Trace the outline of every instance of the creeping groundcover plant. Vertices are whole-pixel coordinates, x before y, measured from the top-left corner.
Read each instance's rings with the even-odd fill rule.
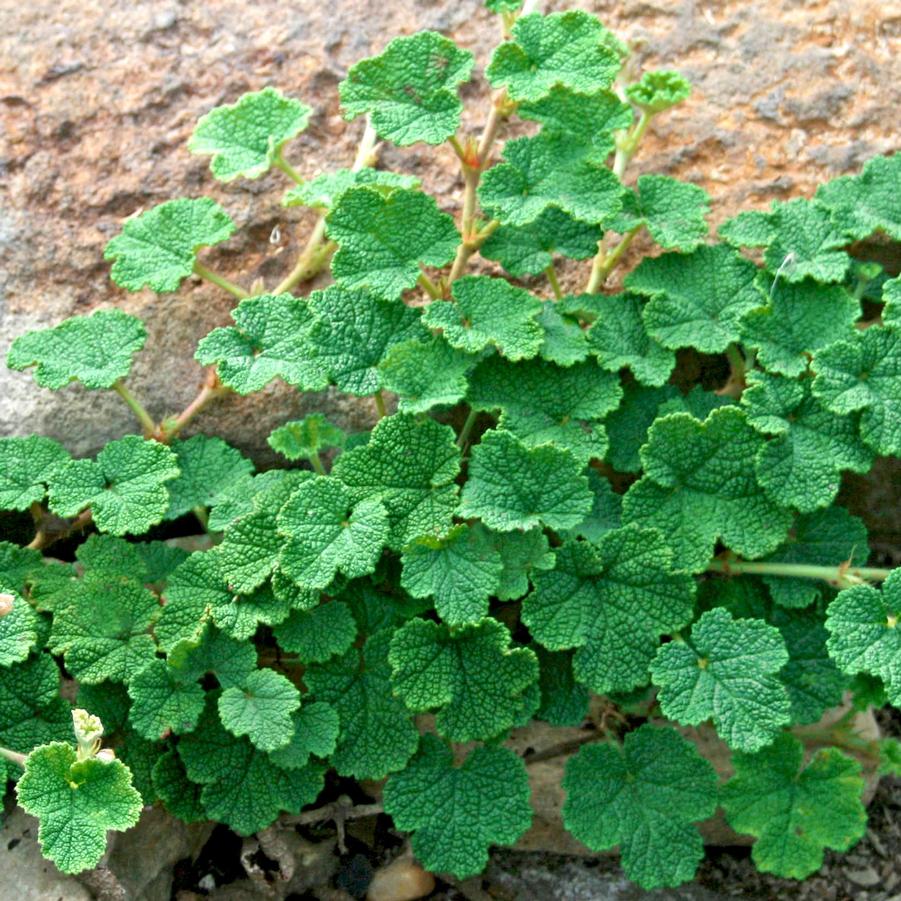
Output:
[[[310,805],[325,809],[356,779],[429,870],[465,878],[484,869],[491,845],[515,843],[531,825],[529,759],[508,746],[510,732],[535,720],[583,729],[562,775],[564,827],[594,852],[618,846],[626,874],[646,888],[691,880],[704,851],[698,825],[721,808],[732,830],[752,838],[759,869],[799,880],[820,868],[826,849],[847,850],[865,833],[864,778],[901,770],[899,744],[855,732],[858,711],[901,702],[901,573],[869,566],[865,524],[836,503],[844,472],[867,473],[878,458],[901,455],[901,280],[852,255],[861,238],[901,239],[901,156],[881,157],[801,198],[740,214],[708,234],[709,196],[699,187],[657,173],[631,177],[629,166],[651,121],[689,96],[689,83],[672,70],[627,77],[628,48],[587,13],[519,14],[515,0],[489,0],[505,35],[483,72],[494,93],[480,136],[461,132],[460,87],[471,80],[474,56],[434,31],[398,38],[351,69],[338,89],[344,114],[364,135],[352,165],[305,180],[291,163],[290,141],[308,126],[310,108],[268,86],[200,119],[188,144],[223,182],[283,172],[285,207],[314,207],[319,217],[291,272],[277,285],[242,287],[208,268],[202,249],[228,241],[236,224],[212,198],[176,198],[130,218],[105,248],[113,281],[127,291],[172,292],[196,276],[235,297],[231,320],[202,337],[195,357],[207,370],[199,396],[183,411],[156,422],[128,386],[129,370],[147,335],[139,318],[109,308],[15,337],[6,361],[45,388],[116,392],[135,414],[139,428],[81,460],[44,435],[0,440],[0,509],[33,514],[36,535],[27,547],[0,542],[0,777],[39,824],[43,853],[66,873],[96,865],[109,832],[134,826],[144,805],[160,804],[183,821],[215,820],[246,836]],[[323,411],[281,425],[267,439],[285,465],[264,472],[218,436],[188,433],[196,415],[224,395],[260,392],[275,379],[322,399]],[[457,221],[409,175],[376,168],[378,143],[448,145],[459,160],[464,194]],[[379,418],[372,431],[348,434],[327,419],[326,388],[358,397]],[[694,727],[719,737],[732,759],[720,772],[699,752]],[[637,235],[655,248],[609,289],[606,284]],[[300,286],[330,266],[333,284],[306,294]]]

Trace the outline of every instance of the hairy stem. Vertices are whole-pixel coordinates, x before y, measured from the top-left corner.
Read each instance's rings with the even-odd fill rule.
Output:
[[[556,273],[553,263],[552,263],[546,268],[545,273],[554,294],[555,299],[559,300],[564,296],[558,279]]]
[[[65,529],[57,532],[47,532],[39,530],[32,541],[26,547],[29,549],[41,550],[57,541],[70,535],[74,532],[84,530],[93,520],[92,510],[88,509],[79,514]]]
[[[585,287],[585,293],[595,293],[602,287],[611,272],[629,247],[642,226],[638,226],[624,234],[618,243],[608,253],[604,248],[603,243],[599,241],[599,250],[593,261],[592,269]]]
[[[156,431],[157,427],[156,423],[143,405],[129,389],[125,385],[121,379],[115,381],[112,388],[122,399],[132,411],[142,427],[145,437],[152,437]]]
[[[284,159],[280,151],[274,162],[275,166],[297,184],[301,184],[304,182],[304,178]]]
[[[845,563],[834,566],[827,566],[774,562],[737,560],[716,558],[708,564],[707,571],[730,575],[753,574],[822,580],[840,588],[845,588],[873,581],[884,581],[891,573],[892,569],[868,567],[853,567]]]
[[[443,297],[443,292],[433,280],[423,271],[418,278],[417,283],[432,299],[439,299]]]
[[[836,724],[830,727],[816,726],[796,726],[791,729],[792,733],[806,745],[819,746],[835,746],[842,747],[854,753],[868,758],[877,764],[880,759],[880,749],[878,740],[868,740],[858,735],[847,725]],[[849,712],[853,715],[853,708]]]
[[[186,426],[212,403],[231,390],[220,382],[216,369],[214,367],[208,370],[204,383],[196,396],[181,413],[174,418],[166,421],[156,429],[158,439],[164,443],[168,443],[176,437]]]
[[[312,451],[308,458],[315,472],[320,475],[326,475],[326,472],[320,457],[317,451]]]
[[[613,169],[614,174],[621,179],[629,163],[635,154],[653,116],[646,112],[642,112],[637,123],[621,142],[616,151]]]
[[[247,298],[250,295],[243,288],[224,277],[214,272],[195,259],[193,270],[194,273],[205,280],[221,288],[240,300]]]
[[[325,234],[326,226],[326,213],[322,213],[314,226],[304,247],[294,267],[276,287],[273,293],[280,294],[290,291],[299,284],[312,278],[322,270],[337,246],[334,242],[326,240]],[[375,160],[377,145],[377,135],[368,117],[365,129],[357,148],[356,156],[351,168],[354,172],[371,165]]]
[[[24,768],[26,760],[26,755],[1,747],[0,748],[0,757],[14,763],[20,767]]]

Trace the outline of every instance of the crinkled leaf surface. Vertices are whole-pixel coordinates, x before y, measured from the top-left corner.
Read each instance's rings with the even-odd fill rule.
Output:
[[[485,73],[494,87],[506,87],[510,98],[520,101],[535,101],[547,96],[553,87],[560,85],[585,94],[610,87],[620,69],[620,57],[611,47],[607,31],[597,18],[580,11],[569,11],[545,16],[535,13],[520,17],[512,28],[512,41],[501,44],[496,50]]]
[[[179,476],[168,485],[170,504],[165,518],[175,519],[198,507],[206,508],[217,504],[236,485],[254,470],[252,462],[220,438],[203,435],[195,435],[188,439],[174,441],[171,446],[177,457],[176,463],[180,472]]]
[[[588,357],[588,344],[586,336],[576,318],[561,312],[560,305],[551,301],[544,301],[538,320],[544,331],[544,338],[538,354],[541,358],[565,367],[584,360]]]
[[[296,206],[300,205],[324,209],[330,209],[344,192],[350,188],[365,185],[388,191],[395,188],[418,188],[420,183],[416,177],[394,172],[364,167],[360,169],[339,169],[321,174],[290,189],[284,196],[282,202],[284,206]]]
[[[537,645],[534,649],[539,660],[540,672],[539,682],[541,694],[541,706],[535,717],[556,726],[579,727],[588,714],[590,694],[587,688],[576,680],[573,671],[573,656],[571,652],[550,652]]]
[[[764,440],[748,423],[744,412],[730,405],[713,411],[703,423],[688,414],[679,413],[659,418],[648,432],[648,442],[640,451],[645,474],[624,496],[623,521],[660,528],[675,551],[681,566],[692,573],[703,570],[712,556],[717,539],[743,556],[754,558],[773,551],[784,538],[791,522],[790,512],[773,503],[762,490],[756,478],[756,458]]]
[[[356,638],[357,626],[349,607],[341,601],[331,601],[307,610],[295,610],[285,621],[274,628],[273,632],[280,646],[287,652],[297,654],[302,663],[319,663],[347,651]]]
[[[669,70],[646,71],[639,82],[633,83],[626,88],[626,94],[629,100],[644,111],[651,113],[659,113],[686,100],[691,92],[691,85],[680,73]]]
[[[259,91],[242,95],[235,104],[217,107],[199,119],[187,147],[192,153],[213,156],[209,168],[218,181],[228,182],[240,177],[257,178],[266,173],[277,159],[284,144],[306,128],[312,110],[304,104],[286,96],[271,86]]]
[[[149,740],[162,740],[171,733],[180,734],[193,731],[204,708],[204,690],[196,681],[184,678],[180,672],[161,659],[154,659],[131,679],[128,688],[132,704],[128,721],[138,734]]]
[[[492,738],[514,725],[517,710],[515,701],[538,680],[538,664],[534,653],[526,648],[510,647],[510,634],[504,625],[488,617],[478,624],[462,627],[452,632],[448,626],[421,619],[412,620],[396,632],[392,640],[388,657],[392,671],[392,690],[412,711],[437,710],[436,727],[439,733],[452,741],[461,742]]]
[[[456,280],[452,288],[453,301],[435,301],[428,306],[422,320],[428,327],[441,330],[446,340],[451,346],[469,353],[477,353],[493,345],[507,359],[518,360],[537,356],[545,335],[536,318],[542,309],[541,301],[530,293],[499,278],[472,275]]]
[[[35,747],[49,742],[71,740],[72,724],[70,704],[60,695],[60,672],[52,657],[46,653],[36,653],[23,662],[0,668],[0,745],[21,753],[28,753]]]
[[[243,395],[259,391],[275,378],[280,378],[289,384],[307,391],[321,390],[328,384],[326,369],[310,340],[310,332],[315,320],[306,302],[288,294],[262,295],[244,300],[231,312],[236,326],[216,328],[200,341],[195,356],[203,365],[216,364],[222,383]]]
[[[127,376],[131,367],[133,355],[143,347],[146,337],[146,330],[142,320],[118,310],[97,310],[89,316],[73,316],[51,328],[28,332],[14,340],[7,355],[7,365],[14,370],[22,370],[36,365],[34,377],[37,384],[45,388],[60,389],[72,381],[78,381],[90,389],[109,388],[118,380]]]
[[[93,758],[78,762],[74,747],[66,743],[54,742],[34,750],[26,762],[25,773],[16,786],[19,805],[40,820],[39,840],[42,852],[64,873],[77,873],[95,866],[106,851],[108,830],[125,831],[136,824],[142,809],[141,797],[133,786],[131,773],[121,761],[114,760],[107,762]]]
[[[595,851],[607,850],[618,844],[627,876],[646,889],[678,885],[693,878],[704,851],[701,836],[694,824],[710,816],[716,808],[716,774],[711,764],[702,757],[694,745],[672,729],[645,725],[627,735],[622,746],[611,744],[585,746],[567,762],[563,785],[567,798],[563,808],[563,823],[574,836]]]
[[[222,723],[229,732],[236,736],[247,736],[252,744],[260,750],[270,752],[287,745],[293,736],[294,726],[292,715],[300,706],[300,695],[297,689],[287,677],[270,669],[259,669],[249,674],[240,687],[235,686],[225,689],[219,697],[218,708]]]
[[[494,532],[477,523],[474,530],[483,534],[485,539],[499,554],[502,568],[499,581],[493,593],[501,600],[515,600],[526,594],[529,590],[530,580],[536,571],[552,569],[554,565],[555,556],[542,529],[538,527],[525,531]]]
[[[332,261],[332,272],[337,282],[348,288],[366,288],[386,300],[396,300],[403,291],[414,287],[421,272],[420,264],[443,266],[453,259],[461,239],[451,216],[439,210],[434,199],[418,191],[401,189],[385,194],[375,189],[363,186],[346,190],[326,218],[328,235],[340,246]]]
[[[424,337],[425,331],[419,323],[420,311],[392,301],[387,301],[364,290],[350,290],[337,286],[331,286],[323,291],[313,292],[309,302],[317,320],[311,331],[310,340],[334,384],[342,391],[360,396],[373,394],[383,386],[378,367],[392,346],[408,339]]]
[[[692,578],[676,569],[679,564],[659,532],[630,526],[606,533],[595,545],[571,539],[557,549],[555,569],[534,575],[535,591],[523,601],[522,619],[536,640],[550,650],[578,648],[573,662],[577,678],[598,693],[629,690],[647,682],[647,673],[661,636],[681,628],[691,620],[695,590]]]
[[[655,258],[645,258],[625,280],[626,286],[633,291],[651,297],[644,310],[644,321],[649,334],[668,348],[693,347],[705,353],[722,352],[730,343],[740,340],[739,322],[743,314],[761,304],[762,300],[754,282],[758,269],[751,263],[723,244],[697,247],[691,254],[667,253]]]
[[[292,715],[294,731],[289,744],[270,753],[272,761],[284,769],[298,769],[306,766],[311,756],[326,758],[335,750],[340,728],[338,714],[334,707],[324,702],[306,703]]]
[[[683,641],[671,641],[660,648],[651,666],[653,681],[659,687],[658,700],[664,715],[686,725],[696,725],[711,718],[718,733],[731,748],[752,753],[771,743],[778,732],[790,719],[790,705],[787,690],[775,675],[789,659],[784,642],[777,628],[755,619],[734,619],[724,608],[705,612],[692,627],[690,637]]]
[[[271,448],[289,460],[309,459],[321,451],[343,446],[347,437],[343,430],[334,425],[321,413],[311,413],[302,419],[288,422],[276,429],[269,435],[267,442]]]
[[[545,130],[568,134],[580,139],[591,141],[597,149],[606,148],[613,149],[614,143],[613,133],[629,127],[633,120],[633,113],[629,104],[625,103],[611,90],[602,89],[588,93],[581,93],[560,84],[553,86],[540,100],[520,103],[516,113],[522,118],[541,122]]]
[[[799,740],[784,733],[769,747],[755,754],[738,753],[733,756],[735,775],[721,790],[720,797],[729,823],[736,831],[756,836],[752,857],[758,869],[787,878],[803,879],[822,866],[825,848],[847,851],[865,832],[866,814],[861,799],[864,784],[859,763],[835,748],[821,749],[804,765],[805,749]]]
[[[168,662],[180,671],[185,680],[196,680],[208,674],[214,675],[222,688],[242,685],[247,677],[257,669],[257,654],[254,645],[249,642],[235,640],[220,630],[207,626],[198,639],[180,641],[169,653]]]
[[[108,242],[104,251],[104,259],[114,261],[110,276],[115,283],[129,291],[138,291],[146,286],[159,293],[177,291],[183,279],[192,274],[198,249],[226,241],[235,231],[235,223],[219,204],[208,198],[170,200],[125,221],[121,233]]]
[[[532,819],[528,778],[523,760],[507,748],[483,747],[472,750],[461,766],[455,766],[451,749],[433,735],[424,735],[419,753],[402,772],[390,777],[385,787],[384,803],[397,828],[413,832],[412,847],[418,859],[432,872],[451,872],[459,879],[481,872],[488,860],[488,847],[493,844],[512,844],[528,829]]]
[[[468,387],[467,373],[473,368],[478,358],[452,347],[440,336],[434,336],[426,341],[412,339],[392,346],[379,366],[381,383],[388,390],[398,395],[398,411],[405,413],[423,413],[437,406],[454,405],[464,397]]]
[[[609,442],[606,460],[618,472],[637,473],[643,468],[638,451],[646,443],[649,429],[658,416],[664,404],[678,396],[678,390],[669,383],[659,387],[649,387],[637,383],[629,382],[623,385],[623,399],[618,409],[609,414],[605,421]]]
[[[621,526],[622,497],[614,492],[610,481],[593,469],[589,469],[588,476],[590,489],[593,496],[592,509],[586,517],[564,533],[572,537],[581,537],[595,543],[604,535]]]
[[[565,529],[577,525],[591,509],[592,497],[581,465],[569,451],[547,444],[531,448],[508,432],[491,430],[472,451],[468,479],[462,494],[460,515],[464,517],[479,517],[487,526],[498,531],[524,530],[542,524],[554,529]]]
[[[4,596],[7,603],[11,603],[11,607],[4,615],[0,616],[0,667],[6,667],[25,660],[38,641],[38,615],[27,601],[16,591],[5,583],[4,576],[0,575],[0,595]]]

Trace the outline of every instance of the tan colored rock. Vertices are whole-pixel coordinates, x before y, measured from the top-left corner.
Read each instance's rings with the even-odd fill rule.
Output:
[[[411,856],[403,855],[375,872],[366,895],[367,901],[415,901],[430,894],[435,889],[435,877],[421,867]]]
[[[317,108],[310,129],[291,145],[291,160],[304,176],[349,163],[363,124],[342,122],[337,105],[337,84],[352,63],[382,47],[390,37],[424,28],[441,30],[475,52],[480,70],[498,37],[497,23],[480,0],[434,0],[417,4],[388,0],[373,8],[353,0],[322,4],[301,0],[288,9],[276,0],[133,4],[122,0],[36,0],[6,6],[0,45],[0,91],[5,141],[0,147],[0,249],[5,265],[0,280],[0,356],[15,335],[100,306],[118,306],[147,320],[151,337],[135,368],[133,384],[156,417],[183,407],[196,391],[202,373],[191,357],[198,338],[227,320],[233,300],[217,290],[190,280],[179,295],[126,294],[110,283],[101,250],[126,217],[172,197],[208,195],[222,202],[242,228],[226,246],[204,254],[204,261],[247,286],[261,277],[270,286],[289,269],[313,219],[309,212],[281,208],[282,175],[221,185],[209,177],[206,160],[189,155],[184,145],[197,118],[212,107],[271,83]],[[636,161],[636,171],[659,170],[699,183],[713,194],[716,223],[741,208],[766,206],[771,199],[808,194],[824,179],[856,169],[869,157],[893,148],[899,58],[890,48],[901,27],[901,10],[896,2],[824,0],[697,4],[694,0],[551,0],[545,9],[588,8],[635,46],[638,64],[682,69],[696,85],[689,102],[655,124]],[[88,453],[134,426],[118,398],[72,388],[57,394],[34,388],[30,375],[1,372],[0,377],[0,435],[40,432],[59,438],[78,453]],[[197,430],[215,431],[265,462],[272,458],[264,437],[273,426],[321,402],[280,386],[248,399],[231,398],[196,423]],[[383,165],[416,173],[452,212],[459,206],[462,187],[451,151],[417,145],[382,152]],[[344,428],[360,428],[372,423],[370,404],[330,395],[325,404]],[[481,78],[463,92],[468,108],[463,130],[472,134],[484,118],[486,87]]]

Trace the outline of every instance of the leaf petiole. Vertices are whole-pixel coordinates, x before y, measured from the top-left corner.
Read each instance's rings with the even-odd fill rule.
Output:
[[[827,566],[761,561],[750,561],[716,558],[708,564],[707,571],[732,575],[751,574],[822,580],[842,589],[872,581],[886,580],[893,570],[885,568],[863,567],[852,567],[845,563],[834,566]]]
[[[600,242],[598,252],[594,259],[591,272],[585,288],[585,293],[595,293],[603,286],[612,271],[631,244],[637,234],[643,226],[639,226],[623,234],[618,244],[607,253]]]
[[[125,385],[120,378],[112,386],[113,390],[119,395],[132,411],[142,427],[145,437],[149,437],[153,436],[157,429],[156,423],[143,405],[137,398]]]
[[[0,757],[1,757],[23,768],[25,767],[27,757],[28,756],[2,747],[0,747]]]
[[[221,288],[240,300],[246,298],[250,295],[243,288],[224,277],[214,272],[195,259],[193,267],[194,274],[211,283]]]

